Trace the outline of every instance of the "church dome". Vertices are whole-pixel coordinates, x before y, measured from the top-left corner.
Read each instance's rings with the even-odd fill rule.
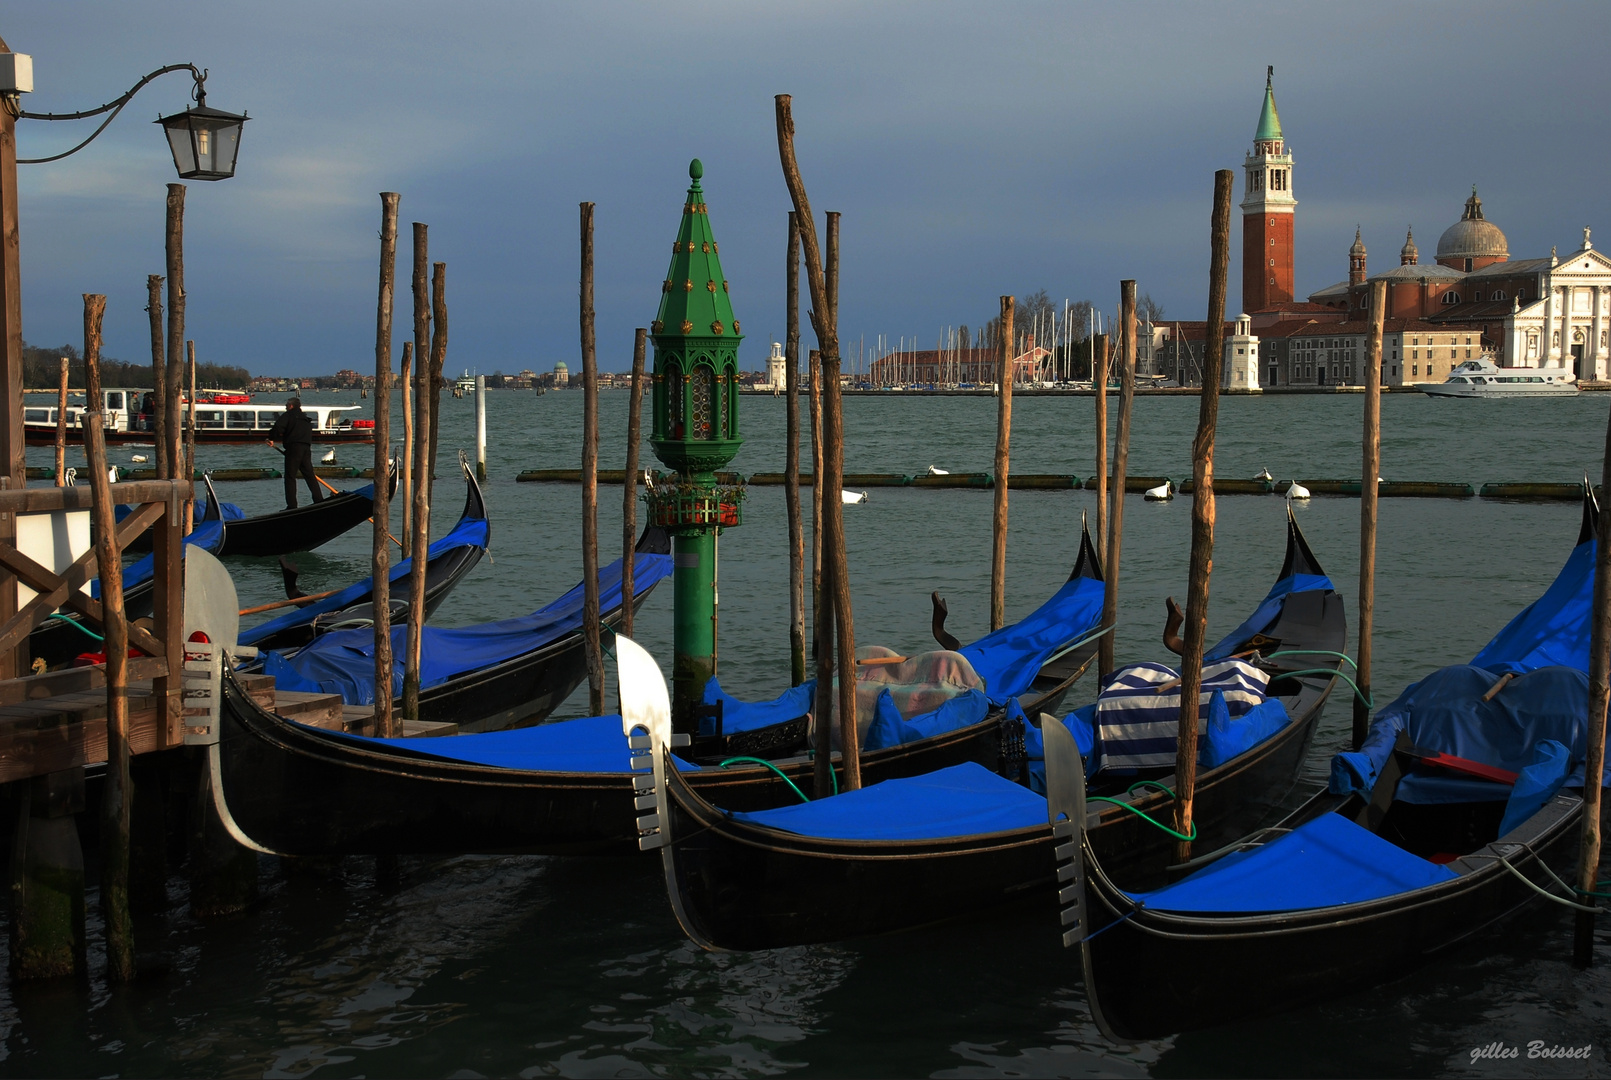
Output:
[[[1448,228],[1439,239],[1436,256],[1440,260],[1454,258],[1460,259],[1490,257],[1508,258],[1508,243],[1502,231],[1483,217],[1481,201],[1473,187],[1472,195],[1467,201],[1461,220]]]

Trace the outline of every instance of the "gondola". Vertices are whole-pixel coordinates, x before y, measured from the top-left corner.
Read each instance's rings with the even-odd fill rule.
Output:
[[[528,616],[452,629],[424,628],[418,720],[453,724],[465,732],[496,731],[541,721],[587,678],[581,623],[583,587],[580,583],[562,597]],[[275,677],[277,687],[287,690],[339,694],[348,705],[372,705],[375,696],[372,628],[329,631],[306,647],[289,654],[264,653],[262,671]],[[658,582],[671,573],[670,536],[658,527],[648,527],[636,545],[633,609],[641,606]],[[607,628],[618,622],[623,612],[621,560],[600,571],[601,622]],[[401,698],[405,627],[393,628],[394,698]]]
[[[31,662],[43,660],[48,671],[72,663],[80,654],[100,652],[100,636],[89,628],[77,612],[63,612],[49,618],[31,631],[28,640]],[[155,604],[154,555],[148,554],[123,569],[124,611],[126,618],[132,621],[152,616]],[[216,520],[197,522],[193,531],[184,538],[182,551],[187,553],[194,547],[216,555],[227,539],[227,522]],[[90,582],[90,595],[99,599],[100,585],[98,577]]]
[[[1565,903],[1572,895],[1562,878],[1574,859],[1580,827],[1588,706],[1587,671],[1595,544],[1591,495],[1577,546],[1551,588],[1507,625],[1471,662],[1435,671],[1376,714],[1362,749],[1334,756],[1329,787],[1274,826],[1196,860],[1191,874],[1154,891],[1132,892],[1116,883],[1084,814],[1085,843],[1065,827],[1065,944],[1080,946],[1091,1011],[1104,1035],[1125,1042],[1249,1020],[1387,981],[1453,949],[1547,895]],[[1051,783],[1072,807],[1078,779],[1065,773]]]
[[[246,516],[230,522],[221,556],[273,556],[313,550],[346,533],[372,517],[375,485],[370,484],[355,490],[329,495],[318,501],[264,515]],[[209,495],[208,512],[221,505],[210,476],[203,476]],[[389,480],[395,491],[396,477],[394,473]]]
[[[330,631],[373,625],[373,577],[364,577],[347,588],[241,632],[239,642],[261,650],[287,651],[305,646],[319,636]],[[467,490],[460,520],[450,532],[429,546],[427,553],[425,604],[427,619],[464,577],[477,565],[487,550],[490,537],[490,524],[483,494],[467,462],[460,462]],[[412,559],[403,559],[391,568],[390,621],[395,625],[407,620]]]
[[[635,784],[619,716],[591,717],[505,731],[419,740],[362,738],[300,725],[261,709],[226,672],[222,682],[219,805],[240,835],[264,850],[289,854],[456,853],[621,854],[636,848],[639,834],[631,799]],[[866,782],[921,773],[963,761],[982,760],[994,768],[1002,757],[1003,739],[1012,744],[1006,708],[995,708],[979,723],[862,755],[862,773]],[[1017,665],[1033,689],[1042,668],[1066,673],[1056,685],[1033,691],[1035,700],[1061,701],[1089,661],[1091,631],[1100,620],[1100,582],[1087,535],[1075,577],[1058,595],[1077,594],[1070,621],[1055,637],[1084,657],[1077,670],[1068,671],[1064,649],[1046,646],[1045,627],[1025,619],[1028,663]],[[814,765],[809,756],[799,754],[767,764],[699,765],[689,761],[691,783],[726,805],[758,810],[792,801],[801,786],[810,786]],[[639,556],[638,581],[650,565]],[[997,645],[1011,637],[998,631]]]
[[[924,775],[890,781],[814,802],[746,814],[699,789],[683,773],[661,767],[656,774],[655,820],[669,897],[680,924],[693,941],[708,949],[750,950],[839,940],[898,931],[971,913],[1028,894],[1055,876],[1046,797],[975,764],[965,763]],[[1211,660],[1263,649],[1269,678],[1266,714],[1285,713],[1284,726],[1200,774],[1194,810],[1204,833],[1213,833],[1289,790],[1332,684],[1345,633],[1343,604],[1309,550],[1289,510],[1286,557],[1276,584],[1252,616],[1206,654]],[[1116,780],[1099,771],[1092,782],[1112,801],[1090,827],[1091,842],[1137,872],[1161,872],[1175,843],[1135,811],[1160,819],[1169,811],[1170,768],[1143,773],[1124,769]],[[1066,735],[1069,729],[1051,716],[1042,716],[1032,741],[1050,746],[1053,730]]]

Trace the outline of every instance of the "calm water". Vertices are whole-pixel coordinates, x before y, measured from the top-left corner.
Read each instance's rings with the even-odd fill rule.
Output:
[[[88,988],[0,988],[0,1071],[7,1075],[533,1076],[912,1075],[1583,1075],[1582,1063],[1470,1062],[1470,1049],[1496,1040],[1597,1046],[1589,1072],[1604,1076],[1611,1031],[1611,930],[1600,930],[1600,967],[1585,975],[1569,968],[1569,915],[1542,910],[1395,984],[1260,1023],[1125,1048],[1106,1046],[1089,1019],[1074,954],[1061,950],[1051,910],[1016,908],[963,924],[875,941],[751,954],[705,955],[685,941],[670,914],[655,859],[467,858],[405,861],[402,891],[379,894],[367,859],[310,878],[263,861],[263,903],[242,920],[199,925],[186,913],[184,884],[175,878],[167,938],[158,944],[174,965],[167,977],[112,991],[104,984],[96,940]],[[1378,560],[1376,692],[1384,703],[1430,668],[1464,661],[1552,579],[1577,535],[1578,508],[1563,504],[1510,505],[1474,500],[1383,500]],[[489,393],[492,553],[437,614],[446,626],[527,612],[580,578],[579,487],[513,483],[518,470],[579,465],[580,394]],[[986,629],[991,493],[874,488],[870,502],[845,510],[859,642],[926,648],[930,591],[949,598],[952,630],[965,641]],[[1599,471],[1609,398],[1510,403],[1450,402],[1394,394],[1383,400],[1383,477],[1450,481],[1571,480]],[[782,488],[757,488],[721,544],[721,678],[732,692],[760,698],[787,686],[786,532]],[[1224,398],[1216,470],[1223,476],[1358,477],[1360,397]],[[989,470],[993,459],[995,403],[991,398],[847,398],[847,471]],[[1133,496],[1126,504],[1119,657],[1157,658],[1165,596],[1184,597],[1191,501],[1151,505]],[[1284,506],[1279,498],[1220,498],[1209,630],[1230,630],[1263,595],[1282,559]],[[1067,576],[1091,493],[1013,492],[1007,598],[1009,618],[1028,612]],[[1014,407],[1013,470],[1091,474],[1094,442],[1091,399],[1019,398]],[[1139,400],[1130,472],[1187,477],[1197,398]],[[1297,513],[1313,549],[1355,611],[1358,500],[1317,498]],[[734,466],[747,473],[782,469],[783,401],[749,396],[741,404],[747,444]],[[342,585],[366,572],[368,534],[355,533],[297,560],[309,591]],[[1349,727],[1349,702],[1339,694],[1328,709],[1303,779],[1318,785]],[[639,638],[664,661],[671,648],[670,593],[658,592],[639,618]],[[278,598],[279,575],[272,560],[240,560],[242,604]],[[621,464],[627,393],[603,395],[604,465]],[[473,447],[472,403],[443,400],[444,451]],[[220,485],[222,496],[258,513],[280,506],[279,482]],[[619,554],[622,489],[599,489],[605,557]],[[458,515],[458,484],[444,456],[433,533],[440,536]],[[267,447],[202,450],[204,466],[278,463]],[[585,710],[585,688],[558,715]]]

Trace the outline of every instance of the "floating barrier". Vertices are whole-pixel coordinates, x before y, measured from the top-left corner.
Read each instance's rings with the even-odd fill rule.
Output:
[[[912,482],[912,477],[901,474],[867,473],[845,473],[842,479],[842,485],[858,487],[900,487],[909,486]]]
[[[913,477],[910,486],[925,488],[990,488],[993,482],[992,475],[988,473],[951,473],[939,475],[924,475]],[[1012,483],[1009,477],[1009,488]]]
[[[785,482],[785,474],[778,472],[760,473],[751,475],[748,479],[749,485],[764,486],[782,486]],[[802,473],[799,476],[799,485],[804,486],[812,486],[814,482],[814,474]]]
[[[324,478],[354,478],[359,475],[359,471],[356,467],[348,466],[315,466],[315,475]]]
[[[1378,497],[1451,498],[1459,499],[1475,497],[1476,493],[1470,484],[1464,483],[1418,481],[1383,481],[1378,484]],[[1361,480],[1306,480],[1301,483],[1314,495],[1348,496],[1357,497],[1361,494],[1362,484]],[[1282,480],[1275,485],[1276,491],[1284,495],[1291,482]]]
[[[1060,490],[1079,489],[1081,485],[1080,479],[1072,474],[1009,474],[1008,484],[1009,490],[1020,489],[1047,489]]]
[[[545,470],[527,470],[518,474],[516,478],[517,482],[544,482],[581,483],[583,472],[579,469],[547,469]],[[600,470],[596,472],[597,483],[618,485],[623,484],[625,479],[625,470]]]
[[[1245,479],[1226,477],[1215,477],[1213,484],[1215,495],[1267,495],[1275,492],[1275,486],[1273,482],[1256,479]],[[1182,481],[1175,490],[1181,494],[1190,494],[1194,489],[1194,480],[1189,479]]]
[[[1125,489],[1127,493],[1143,494],[1150,489],[1172,482],[1168,476],[1143,476],[1127,475]],[[1098,477],[1093,475],[1085,480],[1084,485],[1085,489],[1096,490]],[[1108,486],[1111,491],[1113,483],[1113,478],[1110,474],[1108,481]],[[1176,491],[1184,491],[1185,487],[1177,486]]]
[[[1481,498],[1515,500],[1548,500],[1577,501],[1583,497],[1583,484],[1578,482],[1566,483],[1539,483],[1507,482],[1483,484],[1479,492]]]

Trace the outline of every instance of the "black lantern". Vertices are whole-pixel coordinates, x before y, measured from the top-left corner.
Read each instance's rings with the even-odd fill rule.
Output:
[[[245,115],[236,115],[207,107],[203,95],[195,107],[155,121],[164,127],[180,179],[213,181],[231,178],[234,174],[242,126],[249,118]]]

